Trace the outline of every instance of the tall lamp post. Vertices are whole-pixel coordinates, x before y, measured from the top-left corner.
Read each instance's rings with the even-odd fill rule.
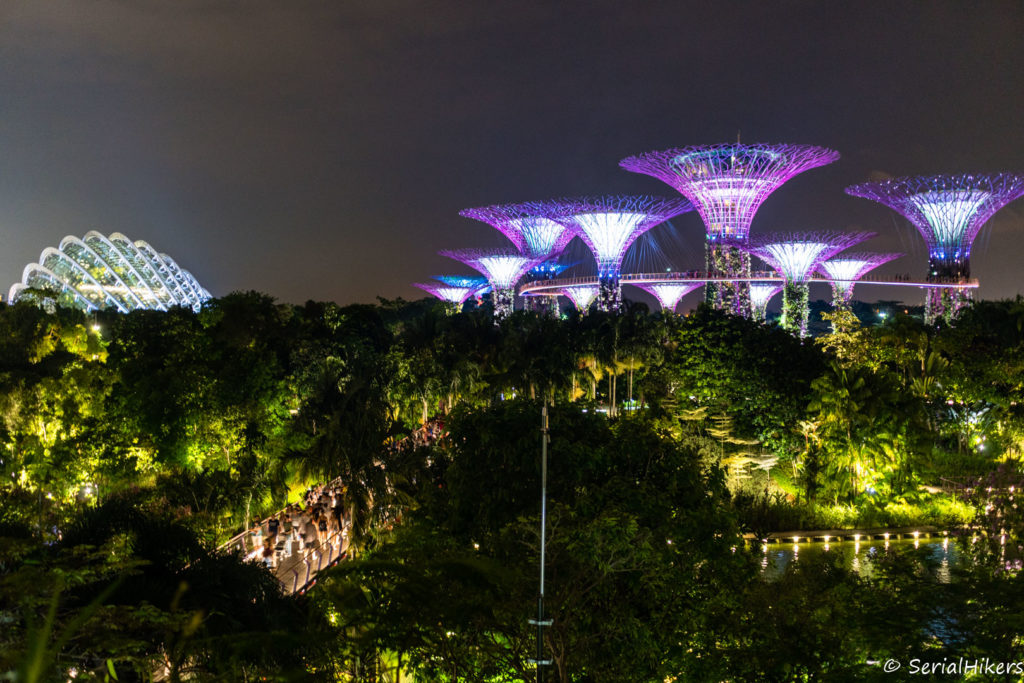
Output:
[[[547,406],[543,405],[541,415],[541,432],[542,438],[541,461],[541,502],[540,567],[539,590],[536,619],[530,619],[529,623],[537,627],[536,652],[536,658],[528,661],[536,666],[537,676],[537,683],[544,683],[544,667],[552,664],[552,660],[544,658],[543,647],[543,631],[546,626],[551,626],[553,622],[549,619],[545,619],[544,608],[545,573],[546,515],[547,450],[549,439],[548,414]]]

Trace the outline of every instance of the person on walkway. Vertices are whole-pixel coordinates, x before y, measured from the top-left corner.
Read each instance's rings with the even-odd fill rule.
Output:
[[[276,557],[275,546],[269,537],[264,542],[262,557],[268,569],[272,571],[276,568]]]
[[[304,535],[305,547],[316,547],[318,540],[317,524],[312,509],[308,509],[304,515],[306,521],[306,525]]]
[[[253,521],[250,529],[248,547],[254,550],[262,550],[264,531],[260,520],[256,517]]]
[[[267,526],[266,541],[270,542],[276,546],[277,538],[280,527],[280,523],[277,517],[271,515],[266,522]]]
[[[285,555],[290,555],[290,548],[288,542],[291,531],[291,519],[286,509],[284,510],[278,515],[279,527],[279,537],[278,544],[282,546],[282,553]]]
[[[328,520],[326,514],[320,514],[317,520],[318,538],[321,546],[326,543],[328,536]]]

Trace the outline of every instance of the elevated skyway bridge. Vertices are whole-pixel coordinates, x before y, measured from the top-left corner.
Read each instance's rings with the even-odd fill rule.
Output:
[[[786,280],[773,271],[752,272],[749,277],[724,277],[716,276],[705,271],[695,271],[691,270],[644,273],[622,274],[620,280],[622,284],[706,283],[725,282],[758,282],[783,284]],[[816,274],[807,282],[827,284],[834,282],[854,282],[859,285],[878,285],[912,287],[923,289],[977,289],[980,282],[976,279],[953,279],[930,281],[921,281],[898,276],[853,280],[837,280]],[[561,289],[571,287],[598,286],[599,282],[596,276],[538,280],[523,284],[518,293],[522,296],[539,296],[559,294]]]

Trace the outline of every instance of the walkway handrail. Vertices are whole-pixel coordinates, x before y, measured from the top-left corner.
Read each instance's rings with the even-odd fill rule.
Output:
[[[698,270],[649,273],[626,273],[620,275],[620,282],[625,283],[687,282],[698,283],[739,281],[748,282],[759,282],[784,283],[784,279],[773,271],[755,271],[744,277],[725,277]],[[979,281],[975,278],[966,279],[956,278],[937,278],[926,281],[914,281],[909,276],[875,277],[867,279],[838,280],[814,273],[807,281],[817,283],[852,282],[857,284],[911,286],[921,288],[946,288],[971,289],[979,287]],[[536,280],[522,284],[519,289],[519,295],[533,295],[546,293],[563,288],[577,286],[599,286],[598,276],[577,277]]]
[[[230,550],[239,550],[244,556],[256,548],[254,547],[247,547],[246,541],[251,535],[251,528],[247,528],[239,532],[217,547],[218,552],[224,552]],[[341,477],[337,477],[328,483],[323,485],[324,490],[341,484]],[[286,507],[279,510],[271,516],[278,517],[287,511],[287,504]],[[268,516],[262,519],[268,519]]]
[[[293,579],[291,587],[282,581],[286,593],[291,594],[303,592],[315,582],[318,573],[339,561],[345,556],[350,545],[350,539],[348,533],[350,522],[346,522],[345,529],[338,530],[333,532],[315,547],[304,549],[301,564],[305,571],[300,573],[298,569],[292,569]],[[322,552],[324,547],[328,548],[326,555]]]

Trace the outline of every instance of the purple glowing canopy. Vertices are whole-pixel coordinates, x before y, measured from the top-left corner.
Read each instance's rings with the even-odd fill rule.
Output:
[[[1008,203],[1024,195],[1024,176],[1010,173],[968,174],[907,177],[860,184],[845,188],[848,194],[877,201],[901,213],[917,228],[927,243],[930,259],[951,263],[966,263],[969,258],[971,246],[981,228],[993,214]]]
[[[554,202],[526,202],[464,209],[458,213],[463,216],[484,222],[499,230],[523,253],[533,257],[546,258],[560,254],[575,235],[574,231],[550,217],[556,206]]]
[[[596,285],[576,285],[561,288],[560,292],[572,301],[577,310],[582,312],[586,312],[597,297],[599,292],[599,287]]]
[[[439,254],[459,261],[475,269],[485,276],[493,288],[505,290],[513,288],[526,271],[534,265],[538,259],[526,256],[514,250],[504,249],[465,249],[440,251]]]
[[[690,292],[703,286],[703,282],[677,282],[647,283],[641,284],[631,283],[652,295],[657,299],[663,310],[668,311],[674,311],[682,297]]]
[[[833,281],[853,283],[860,279],[863,275],[879,266],[902,256],[904,254],[898,253],[859,252],[855,253],[845,253],[837,257],[819,264],[818,269],[823,275]]]
[[[479,276],[451,275],[440,275],[432,277],[448,286],[452,287],[471,288],[476,292],[488,288],[488,282],[486,278]]]
[[[751,305],[753,309],[763,311],[770,299],[783,289],[783,285],[776,282],[752,282],[750,286],[750,293]]]
[[[856,252],[858,253],[845,253],[819,264],[817,269],[832,282],[835,293],[845,301],[849,301],[852,296],[854,285],[863,275],[879,266],[902,256],[898,253]]]
[[[447,285],[439,283],[413,283],[413,286],[423,290],[444,301],[454,304],[461,305],[471,296],[475,294],[479,288],[469,287],[460,287]]]
[[[579,236],[593,253],[597,262],[599,277],[617,277],[626,251],[639,236],[656,225],[693,208],[688,201],[678,198],[664,198],[648,196],[613,196],[584,197],[558,200],[556,212],[551,215]]]
[[[777,233],[757,236],[750,239],[749,252],[766,262],[783,276],[787,282],[806,282],[819,264],[855,244],[874,236],[874,233],[867,232],[845,233],[826,231],[801,233]]]
[[[670,149],[639,154],[622,160],[619,165],[626,170],[653,176],[670,185],[692,202],[705,223],[708,239],[721,239],[743,243],[747,240],[753,216],[766,198],[781,185],[801,172],[836,161],[840,155],[832,150],[816,146],[779,144],[743,144],[736,143]]]

